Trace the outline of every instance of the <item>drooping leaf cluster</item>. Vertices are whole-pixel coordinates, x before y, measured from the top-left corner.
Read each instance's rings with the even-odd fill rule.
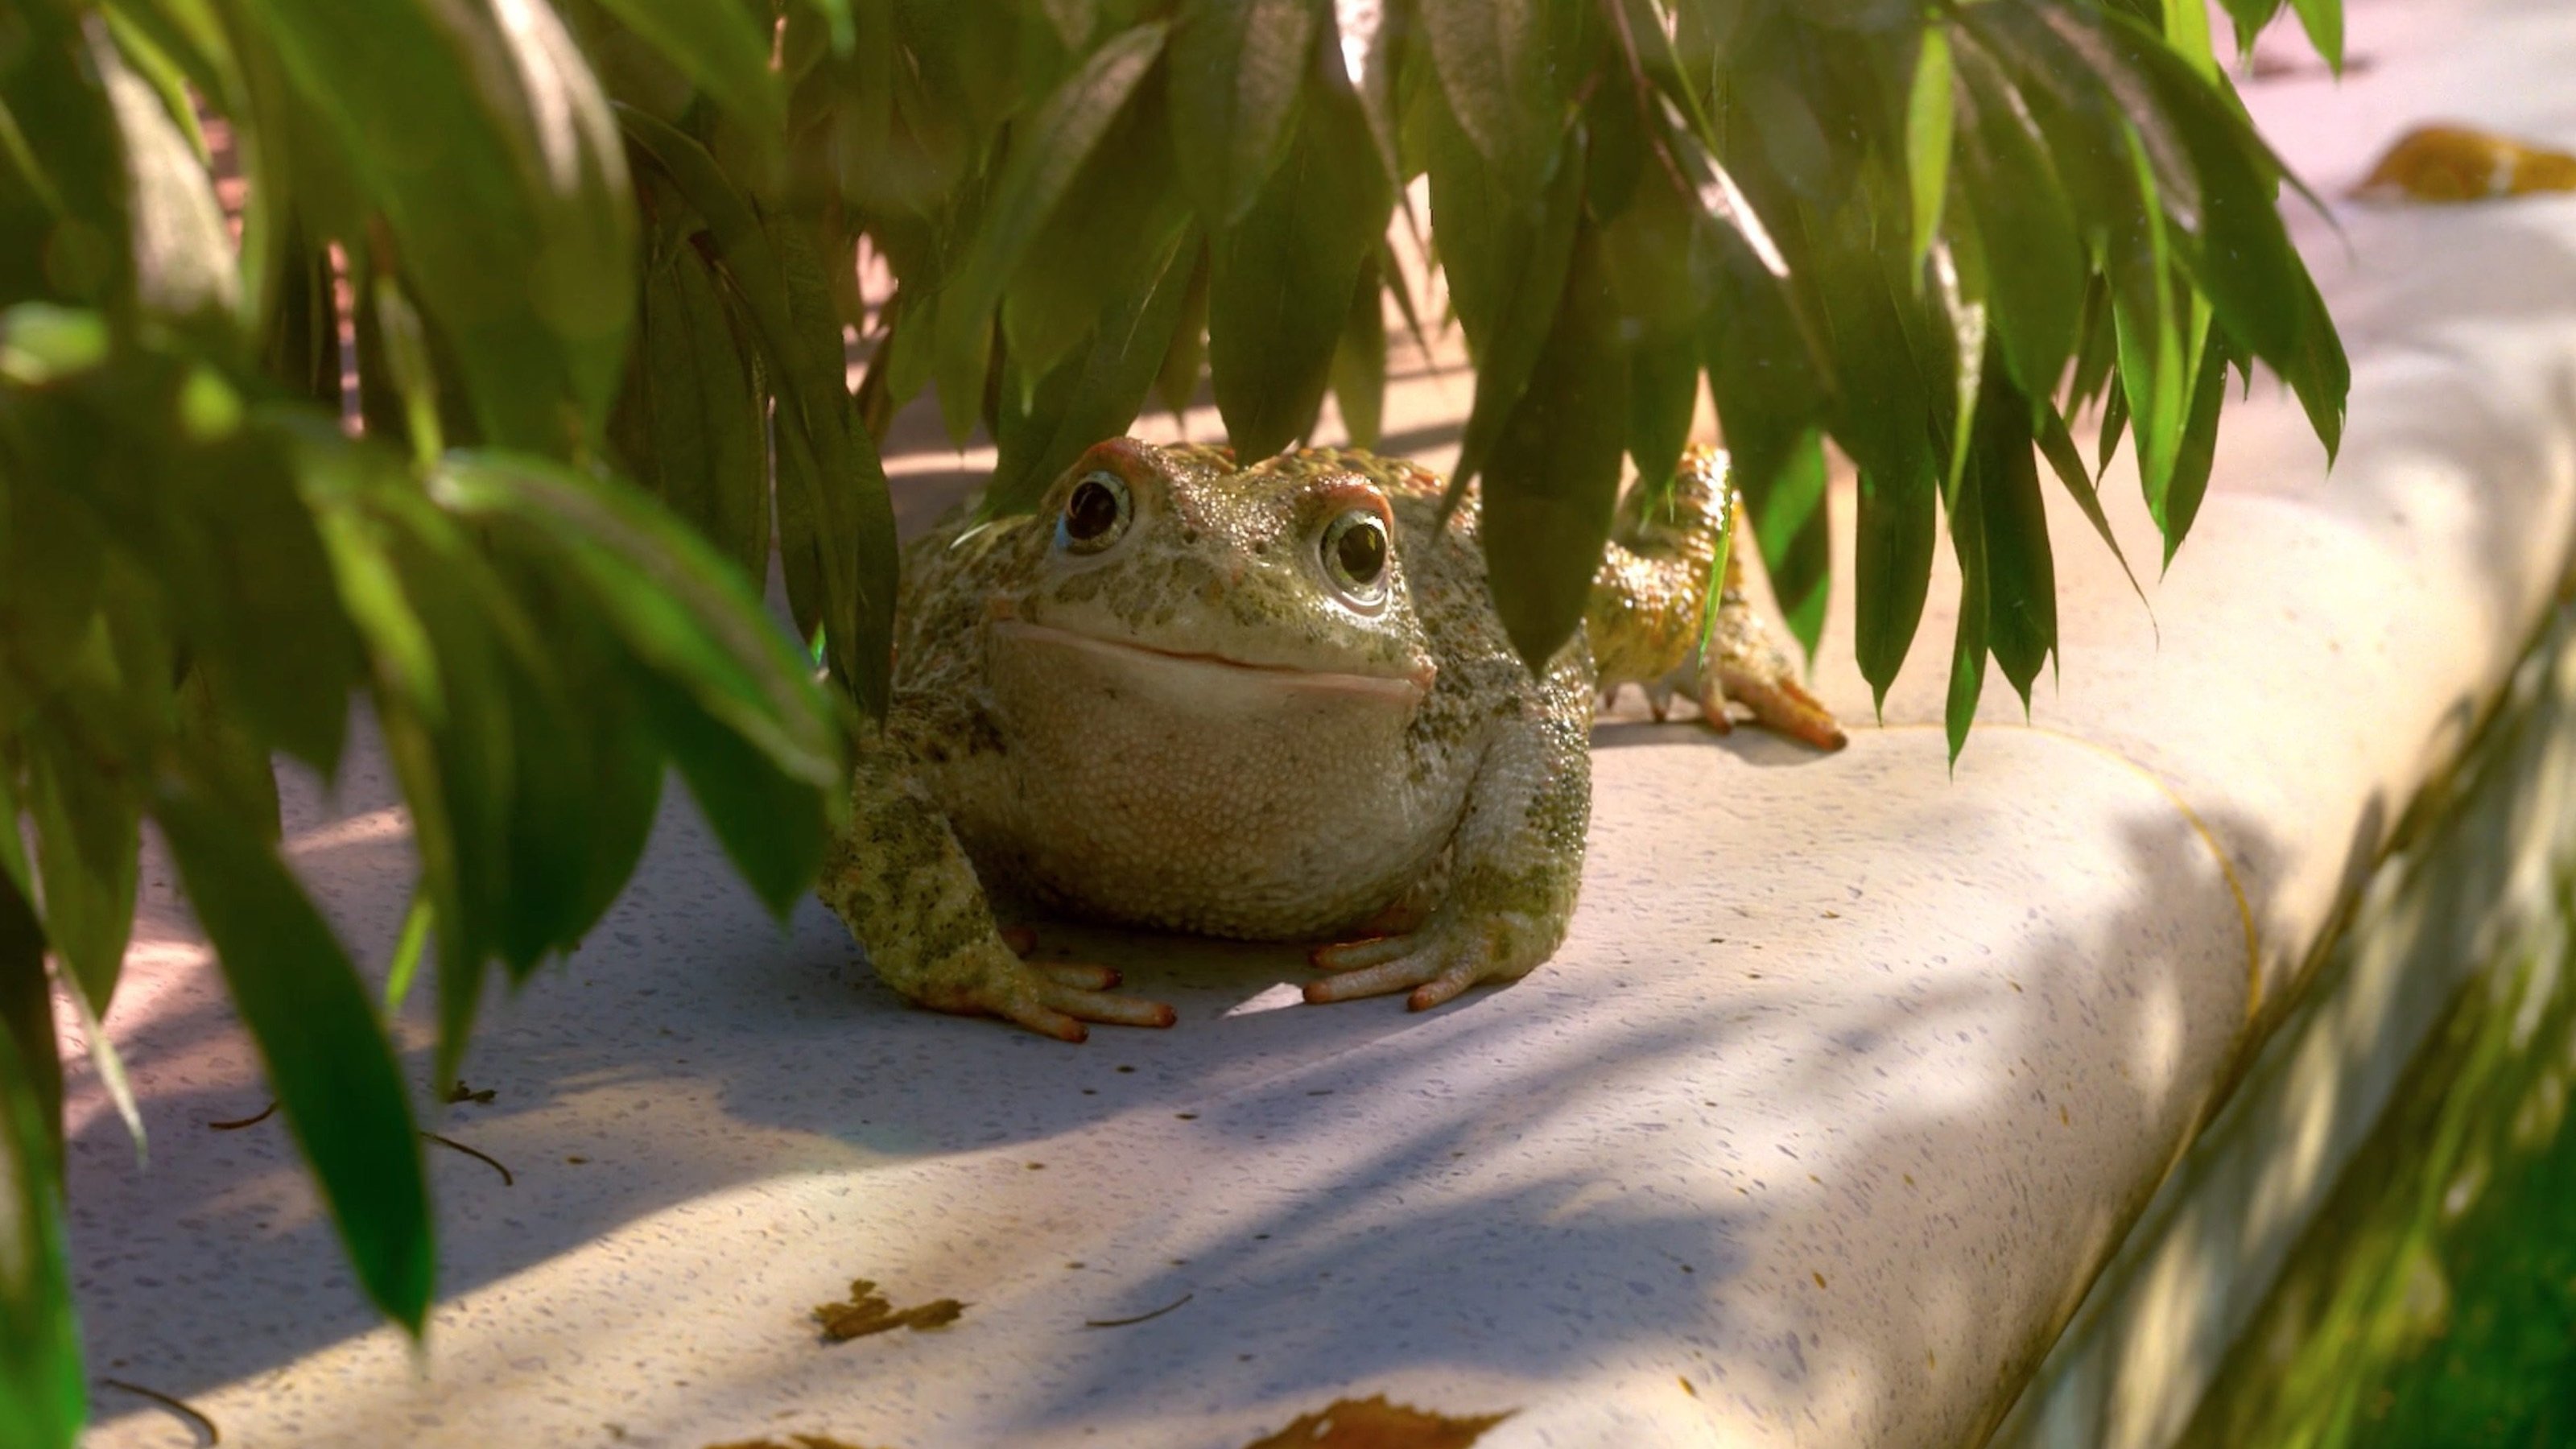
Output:
[[[2169,558],[2200,505],[2227,371],[2261,362],[2290,383],[2331,448],[2347,383],[2338,339],[2278,215],[2284,168],[2254,133],[2220,69],[2203,9],[2177,0],[1838,0],[1826,5],[1760,0],[1038,0],[972,5],[876,0],[851,6],[846,48],[833,11],[789,9],[779,35],[789,146],[775,159],[742,142],[764,114],[688,84],[677,56],[630,83],[737,167],[747,184],[822,263],[845,323],[868,339],[860,409],[874,427],[928,389],[961,444],[980,421],[1000,449],[988,508],[1024,509],[1068,461],[1159,398],[1178,406],[1205,375],[1236,452],[1259,457],[1310,435],[1329,392],[1358,442],[1377,441],[1389,310],[1421,326],[1389,241],[1391,227],[1426,233],[1477,372],[1458,479],[1480,478],[1497,604],[1525,656],[1543,661],[1572,633],[1622,479],[1668,484],[1703,386],[1713,398],[1784,614],[1812,651],[1828,582],[1824,439],[1859,465],[1858,662],[1882,697],[1915,635],[1943,519],[1964,576],[1950,726],[1962,740],[1991,654],[2023,696],[2056,642],[2040,460],[2109,539],[2069,418],[2104,405],[2111,444],[2130,437]],[[788,561],[809,626],[825,613],[822,562],[878,545],[856,536]],[[862,241],[896,279],[880,312],[850,282]],[[2331,59],[2341,50],[2336,4],[2299,0],[2298,16]],[[646,317],[706,315],[657,272]],[[2282,0],[2233,0],[2240,46],[2282,9]],[[694,202],[704,168],[664,168]]]
[[[82,1018],[103,1078],[123,1090],[103,1034],[133,922],[143,828],[156,827],[369,1298],[416,1331],[434,1291],[431,1222],[409,1094],[377,1001],[281,853],[275,756],[333,775],[363,699],[402,790],[422,868],[409,951],[433,941],[442,1079],[460,1057],[492,962],[517,980],[578,941],[608,907],[640,855],[668,766],[676,764],[752,886],[780,911],[810,883],[843,788],[845,726],[807,661],[760,607],[738,538],[724,548],[609,467],[608,427],[629,347],[640,234],[623,139],[569,32],[540,5],[508,27],[466,6],[272,0],[147,0],[109,6],[27,0],[0,7],[0,1027],[0,1439],[68,1445],[86,1408],[61,1243],[61,1088],[51,1001],[57,989]],[[204,119],[228,122],[247,186],[237,247],[212,182]],[[343,319],[352,323],[357,375],[344,378]],[[845,445],[827,465],[862,472]]]
[[[82,1409],[55,1214],[58,1106],[46,959],[84,1012],[105,1012],[131,921],[141,821],[157,823],[372,1296],[416,1325],[433,1281],[418,1154],[380,1011],[278,854],[272,756],[336,765],[353,694],[366,700],[401,783],[424,872],[395,986],[433,940],[443,1076],[461,1053],[490,961],[519,978],[592,925],[633,867],[667,761],[680,768],[740,869],[777,906],[812,876],[837,792],[841,708],[883,708],[897,564],[879,441],[897,408],[927,394],[961,442],[981,426],[999,450],[988,508],[1025,509],[1082,449],[1206,384],[1239,455],[1266,455],[1313,433],[1328,395],[1358,442],[1380,441],[1390,318],[1433,327],[1389,236],[1426,243],[1477,374],[1458,480],[1478,482],[1498,610],[1533,663],[1572,634],[1626,473],[1651,493],[1669,484],[1703,389],[1714,402],[1783,613],[1812,651],[1828,587],[1827,440],[1858,465],[1857,651],[1882,694],[1916,634],[1943,521],[1964,576],[1949,714],[1955,752],[1992,656],[2023,695],[2057,643],[2042,464],[2109,542],[2094,477],[2126,438],[2170,557],[2202,500],[2227,373],[2263,364],[2288,382],[2331,447],[2347,385],[2339,344],[2277,213],[2285,173],[2245,120],[2193,0],[267,0],[0,0],[0,821],[0,893],[0,1188],[21,1241],[0,1245],[0,1419],[64,1443]],[[794,625],[836,686],[822,692],[755,603],[774,549]],[[216,199],[206,117],[227,125],[244,191],[237,242]],[[2291,0],[2312,41],[2339,54],[2338,0]],[[2284,0],[2227,0],[2241,47]],[[2102,439],[2088,461],[2070,420],[2098,405]]]

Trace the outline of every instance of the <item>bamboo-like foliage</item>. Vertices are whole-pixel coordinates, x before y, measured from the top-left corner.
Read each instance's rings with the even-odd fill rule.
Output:
[[[0,1026],[0,1422],[26,1444],[68,1445],[86,1411],[62,1253],[56,992],[84,1017],[102,1078],[123,1090],[102,1033],[132,921],[143,821],[157,825],[369,1297],[416,1331],[435,1289],[431,1226],[408,1096],[375,999],[279,853],[274,757],[333,772],[363,698],[403,788],[422,870],[389,992],[433,958],[443,1080],[461,1059],[491,962],[517,982],[596,923],[636,863],[667,765],[677,765],[743,876],[781,912],[810,881],[836,817],[848,730],[884,707],[895,578],[893,523],[876,444],[895,408],[929,390],[958,440],[982,426],[999,446],[988,509],[1023,509],[1080,450],[1207,381],[1238,454],[1267,455],[1310,434],[1328,392],[1362,443],[1382,416],[1388,312],[1428,329],[1387,239],[1411,227],[1437,257],[1477,375],[1458,479],[1480,485],[1497,608],[1533,664],[1571,636],[1623,476],[1668,485],[1703,385],[1716,403],[1778,601],[1812,651],[1828,582],[1824,441],[1858,464],[1859,663],[1883,693],[1915,633],[1943,518],[1965,580],[1950,699],[1955,752],[1992,656],[2023,694],[2057,643],[2041,465],[2111,541],[2068,419],[2102,404],[2102,454],[2130,437],[2169,558],[2200,505],[2227,375],[2261,362],[2291,385],[2331,448],[2347,385],[2339,343],[2276,211],[2285,176],[2227,87],[2197,0],[294,0],[0,0]],[[217,202],[202,118],[227,124],[245,191],[236,241]],[[758,607],[774,540],[792,615],[824,678]],[[2337,0],[2294,0],[2330,60],[2341,49]],[[2243,45],[2283,0],[2227,0]],[[861,245],[892,270],[890,297],[860,295]]]

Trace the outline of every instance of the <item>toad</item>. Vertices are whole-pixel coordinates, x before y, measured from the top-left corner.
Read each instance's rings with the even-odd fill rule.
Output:
[[[1578,896],[1590,802],[1589,736],[1596,699],[1641,684],[1659,715],[1677,692],[1723,729],[1732,699],[1763,723],[1826,750],[1844,739],[1748,606],[1732,554],[1705,650],[1700,647],[1711,566],[1734,507],[1722,453],[1695,448],[1651,517],[1632,489],[1598,573],[1584,625],[1541,672],[1515,654],[1489,596],[1473,495],[1441,522],[1442,480],[1421,466],[1354,450],[1307,449],[1240,467],[1224,449],[1115,439],[1091,449],[1050,487],[1037,513],[975,524],[970,503],[905,551],[891,702],[885,727],[857,745],[852,823],[833,844],[819,889],[896,992],[925,1007],[993,1016],[1073,1042],[1093,1023],[1169,1026],[1170,1007],[1121,993],[1107,968],[1025,960],[986,898],[988,880],[1041,907],[1096,921],[1241,939],[1316,942],[1311,1003],[1403,992],[1417,1011],[1532,971],[1562,942]]]

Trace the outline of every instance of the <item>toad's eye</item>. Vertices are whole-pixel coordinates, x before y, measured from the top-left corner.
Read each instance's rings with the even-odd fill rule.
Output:
[[[1126,483],[1116,475],[1105,471],[1093,471],[1077,482],[1067,497],[1057,530],[1057,546],[1079,554],[1103,550],[1123,534],[1131,519],[1131,499]]]
[[[1374,603],[1384,596],[1389,556],[1389,542],[1383,520],[1374,511],[1355,509],[1339,514],[1323,532],[1320,557],[1328,577],[1338,589],[1357,601]]]

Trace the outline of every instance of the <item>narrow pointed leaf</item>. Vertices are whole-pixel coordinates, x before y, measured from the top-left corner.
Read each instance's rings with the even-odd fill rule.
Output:
[[[757,137],[781,133],[786,123],[784,100],[769,64],[771,40],[768,26],[745,7],[694,0],[595,0],[728,112],[747,134]]]
[[[2210,480],[2222,405],[2224,400],[2229,349],[2222,331],[2212,328],[2199,361],[2187,418],[2179,441],[2174,469],[2158,522],[2165,538],[2164,563],[2168,566],[2195,519]]]
[[[103,1013],[114,991],[131,928],[139,861],[139,806],[131,779],[118,779],[121,761],[105,770],[55,741],[34,756],[26,805],[33,820],[47,936],[94,1010]]]
[[[1998,68],[1970,43],[1962,43],[1960,65],[1964,91],[1970,99],[1960,131],[1961,189],[1990,255],[1987,300],[1995,330],[2021,390],[2037,399],[2052,395],[2074,349],[2085,295],[2086,259],[2074,217],[2044,149]]]
[[[1977,476],[1977,506],[1982,515],[1987,602],[1986,632],[1996,661],[2028,709],[2032,682],[2058,643],[2054,567],[2035,459],[2030,406],[1997,361],[1989,361],[1976,415],[1970,468]]]
[[[1166,25],[1155,22],[1132,27],[1099,47],[1018,128],[961,270],[942,293],[933,347],[942,359],[962,359],[987,355],[993,314],[1004,288],[1055,209],[1164,50]],[[941,368],[944,404],[951,383],[969,375],[961,361]],[[981,368],[972,369],[980,402]]]
[[[285,1119],[318,1182],[362,1287],[378,1308],[415,1335],[423,1327],[434,1284],[433,1235],[417,1132],[393,1052],[361,981],[330,930],[267,841],[190,795],[164,791],[153,808],[196,914],[208,933],[236,1007],[257,1046]]]
[[[1217,231],[1241,221],[1284,152],[1314,45],[1318,10],[1311,0],[1183,0],[1175,11],[1170,38],[1170,128],[1182,181],[1205,226]]]
[[[1535,196],[1562,162],[1557,144],[1565,120],[1558,72],[1562,58],[1549,43],[1546,5],[1540,0],[1420,0],[1417,22],[1427,36],[1434,68],[1451,113],[1502,193],[1523,199]]]
[[[1961,592],[1944,714],[1949,761],[1953,769],[1966,741],[1981,696],[1989,645],[1991,597],[1989,587],[1982,479],[1972,474],[1962,480],[1954,495],[1949,519],[1953,548],[1961,573]]]
[[[1597,239],[1588,227],[1577,233],[1563,303],[1524,391],[1501,430],[1482,488],[1481,537],[1496,608],[1517,652],[1534,673],[1542,672],[1582,620],[1615,511],[1624,438],[1625,353],[1609,306]]]
[[[8,1425],[13,1441],[48,1448],[72,1445],[86,1413],[80,1335],[75,1322],[62,1225],[63,1189],[58,1141],[59,1083],[50,1012],[31,1009],[45,1005],[42,947],[25,903],[5,881],[0,881],[0,1006],[9,1010],[8,1030],[0,1031],[0,1424]]]
[[[980,506],[985,517],[1028,511],[1060,472],[1092,445],[1120,433],[1142,408],[1162,360],[1168,356],[1191,283],[1192,259],[1199,255],[1200,244],[1194,223],[1165,243],[1159,271],[1150,284],[1105,314],[1087,346],[1037,386],[1030,411],[1004,413],[995,474]]]
[[[1209,310],[1209,361],[1213,391],[1233,445],[1246,462],[1278,452],[1312,430],[1365,261],[1374,255],[1384,237],[1393,201],[1356,99],[1344,84],[1315,80],[1289,152],[1240,224],[1213,238]]]
[[[1387,343],[1383,291],[1377,256],[1373,254],[1363,265],[1331,364],[1331,384],[1347,435],[1353,444],[1367,449],[1376,446],[1381,430],[1387,366]]]
[[[2041,453],[2107,549],[2112,553],[2142,604],[2147,601],[2142,588],[2113,533],[2101,503],[2094,480],[2088,474],[2065,423],[2053,407],[2042,407],[2035,412],[2037,442]]]
[[[1912,253],[1919,265],[1936,238],[1948,182],[1953,139],[1955,79],[1947,28],[1936,24],[1923,29],[1906,110],[1906,166],[1911,205]]]

